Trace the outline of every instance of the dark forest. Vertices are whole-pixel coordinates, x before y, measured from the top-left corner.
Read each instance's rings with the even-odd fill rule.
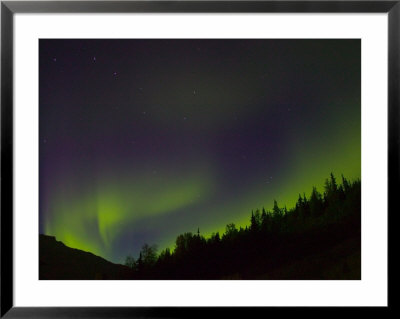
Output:
[[[128,255],[125,264],[133,269],[133,279],[361,279],[361,180],[349,181],[342,175],[340,184],[332,173],[326,180],[323,195],[314,187],[308,198],[305,193],[299,194],[296,206],[292,208],[281,207],[274,201],[272,210],[260,209],[251,212],[248,226],[238,228],[232,223],[226,225],[225,234],[214,233],[210,238],[203,237],[199,228],[196,233],[186,232],[177,236],[174,250],[166,249],[157,254],[157,246],[144,244],[137,259]]]

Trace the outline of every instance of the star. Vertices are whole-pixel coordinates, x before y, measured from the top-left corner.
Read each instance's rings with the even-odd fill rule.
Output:
[[[58,60],[54,57],[53,60],[55,62]]]

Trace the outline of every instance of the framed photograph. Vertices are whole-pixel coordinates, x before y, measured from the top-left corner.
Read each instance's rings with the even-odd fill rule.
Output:
[[[399,185],[399,28],[400,4],[393,1],[1,1],[1,317],[177,317],[221,315],[233,306],[239,315],[255,309],[267,312],[272,306],[298,310],[307,307],[389,307],[389,211],[398,211],[393,192]]]

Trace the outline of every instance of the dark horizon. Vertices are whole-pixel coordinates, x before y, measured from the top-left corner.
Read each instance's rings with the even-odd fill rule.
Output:
[[[208,236],[213,232],[222,231],[230,221],[241,227],[249,223],[249,211],[258,208],[271,209],[275,198],[281,206],[293,207],[297,199],[296,192],[303,191],[309,194],[314,185],[322,192],[324,180],[331,172],[352,179],[361,178],[361,40],[341,40],[49,40],[41,39],[39,45],[39,233],[54,235],[68,246],[88,251],[114,262],[122,263],[127,255],[136,255],[144,243],[158,244],[160,249],[173,246],[176,235],[190,230]]]

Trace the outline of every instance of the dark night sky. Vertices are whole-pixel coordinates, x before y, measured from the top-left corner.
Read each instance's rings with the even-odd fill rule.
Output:
[[[40,40],[39,100],[40,182],[39,232],[55,236],[67,245],[92,252],[115,262],[122,262],[127,254],[137,255],[143,243],[158,244],[159,248],[172,247],[177,235],[187,231],[196,232],[198,227],[203,235],[224,230],[225,224],[233,222],[238,226],[248,225],[251,210],[263,207],[271,209],[274,197],[282,206],[293,207],[299,192],[309,194],[314,184],[321,192],[324,181],[331,171],[339,177],[342,173],[350,179],[361,177],[361,40],[164,40]]]

